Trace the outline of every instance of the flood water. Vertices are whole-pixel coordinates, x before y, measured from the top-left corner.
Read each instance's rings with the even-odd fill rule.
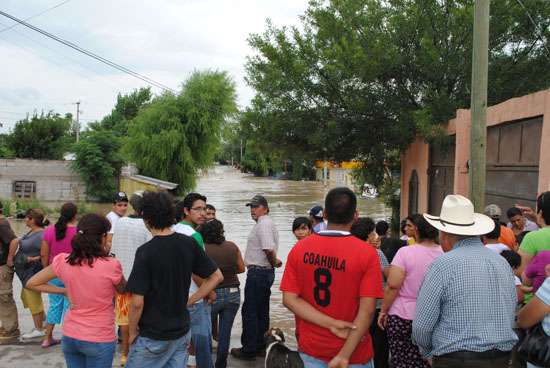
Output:
[[[206,196],[207,202],[215,206],[217,210],[217,218],[224,223],[225,235],[227,240],[235,242],[239,247],[243,255],[245,250],[247,237],[255,223],[250,216],[249,208],[244,205],[256,194],[263,194],[269,202],[270,214],[273,218],[278,229],[280,239],[278,258],[283,261],[283,267],[276,270],[275,282],[272,288],[271,305],[271,325],[281,328],[290,342],[294,342],[294,316],[282,304],[282,295],[279,288],[287,256],[296,241],[291,229],[294,218],[300,216],[307,216],[307,211],[317,205],[324,206],[324,198],[329,189],[323,187],[323,182],[301,182],[277,180],[266,178],[257,178],[250,175],[240,173],[237,169],[225,166],[216,166],[198,180],[196,191]],[[380,199],[358,199],[358,214],[363,217],[369,216],[375,221],[390,218],[391,210],[385,207]],[[12,225],[17,235],[22,236],[27,230],[24,221],[12,221]],[[241,322],[240,311],[236,318],[232,335],[232,339],[240,339]],[[110,211],[110,204],[101,204],[96,206],[104,215]],[[241,288],[244,290],[245,274],[240,274]],[[51,218],[52,224],[56,220]]]

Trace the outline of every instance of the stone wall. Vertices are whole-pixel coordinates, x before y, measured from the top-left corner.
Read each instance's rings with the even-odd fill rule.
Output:
[[[0,198],[6,199],[10,199],[14,198],[14,185],[16,181],[20,181],[35,182],[35,197],[40,200],[53,201],[75,201],[86,200],[86,188],[77,173],[70,171],[68,167],[69,161],[55,160],[11,159],[0,159]]]

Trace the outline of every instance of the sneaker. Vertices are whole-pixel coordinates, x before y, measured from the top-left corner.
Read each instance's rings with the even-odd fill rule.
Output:
[[[215,340],[213,340],[212,343],[212,348],[213,350],[217,350],[218,344],[219,343]]]
[[[121,359],[120,363],[121,367],[124,367],[126,364],[127,360],[127,356],[122,356]]]
[[[0,340],[6,340],[18,338],[20,335],[19,329],[14,331],[9,333],[5,331],[4,332],[0,334]]]
[[[29,339],[39,337],[44,337],[46,332],[45,331],[45,330],[40,331],[35,328],[34,327],[31,331],[21,336],[24,339]]]
[[[189,354],[188,357],[187,367],[190,368],[196,368],[196,357],[193,355]]]
[[[246,353],[244,352],[242,347],[240,348],[232,348],[231,351],[231,355],[235,358],[243,360],[255,360],[256,354],[257,353]]]

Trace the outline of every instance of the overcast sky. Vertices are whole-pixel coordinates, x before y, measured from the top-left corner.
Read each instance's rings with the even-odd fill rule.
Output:
[[[264,32],[266,28],[266,18],[270,18],[276,26],[299,25],[299,16],[307,9],[307,0],[159,0],[155,1],[133,0],[87,0],[2,0],[0,10],[22,20],[27,19],[56,6],[60,6],[29,20],[30,24],[169,87],[177,90],[193,70],[213,69],[228,71],[236,82],[240,108],[247,106],[254,93],[244,82],[244,59],[253,53],[247,43],[248,34]],[[3,125],[0,132],[7,133],[17,120],[24,119],[27,113],[53,110],[63,115],[69,112],[76,116],[76,101],[81,101],[81,123],[99,120],[112,110],[118,93],[128,93],[147,84],[54,41],[22,25],[9,29],[15,22],[0,14],[0,121]],[[162,92],[157,88],[152,88],[154,95]]]

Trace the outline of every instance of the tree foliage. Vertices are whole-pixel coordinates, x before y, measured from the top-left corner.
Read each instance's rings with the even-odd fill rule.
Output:
[[[241,123],[249,138],[262,137],[268,149],[309,153],[318,159],[363,160],[376,186],[382,184],[386,164],[394,165],[401,152],[419,135],[426,141],[444,146],[447,142],[442,126],[455,115],[457,109],[470,107],[471,72],[474,0],[313,0],[302,18],[302,28],[275,27],[269,20],[264,33],[250,35],[249,42],[255,53],[246,60],[247,83],[257,91],[251,105],[244,114]],[[535,28],[526,12],[516,0],[493,0],[491,4],[488,101],[492,104],[550,87],[548,44],[550,29],[550,3],[546,0],[527,0],[522,2],[531,13],[542,32]]]
[[[92,131],[82,132],[82,137],[79,142],[74,144],[72,148],[76,155],[75,160],[70,162],[70,168],[79,174],[81,178],[85,183],[87,188],[87,194],[91,196],[96,197],[103,201],[109,201],[117,188],[112,178],[116,175],[124,162],[123,157],[118,153],[122,146],[121,141],[112,131]]]
[[[154,98],[150,104],[140,109],[136,118],[129,126],[129,135],[123,151],[135,162],[143,174],[163,180],[178,183],[181,195],[195,186],[196,174],[197,170],[206,168],[212,164],[216,148],[219,144],[223,124],[236,110],[236,100],[235,85],[226,72],[212,71],[199,72],[195,71],[182,85],[181,92],[177,95],[166,93]]]
[[[138,89],[129,94],[124,95],[118,94],[117,98],[117,102],[110,115],[105,116],[99,125],[94,127],[95,128],[103,130],[111,130],[119,136],[126,136],[129,122],[137,116],[140,109],[147,105],[151,100],[152,96],[150,87]]]
[[[51,111],[46,114],[42,113],[39,115],[35,112],[31,118],[26,118],[17,122],[7,138],[7,145],[16,157],[21,158],[46,159],[62,159],[65,152],[68,147],[68,140],[66,139],[69,132],[71,116],[62,117],[58,114]]]

